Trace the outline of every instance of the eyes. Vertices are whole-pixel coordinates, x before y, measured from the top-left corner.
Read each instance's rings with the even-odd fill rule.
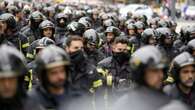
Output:
[[[45,32],[50,31],[52,31],[52,29],[50,28],[45,28],[44,30]]]
[[[84,47],[75,46],[74,49],[77,50],[82,50],[83,48]]]
[[[128,49],[117,48],[119,49],[116,49],[120,52],[128,52]]]

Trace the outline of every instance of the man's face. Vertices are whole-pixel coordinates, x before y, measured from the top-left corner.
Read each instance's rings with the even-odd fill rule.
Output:
[[[46,37],[51,38],[53,34],[52,28],[45,28],[44,30],[43,28],[43,33],[44,37]]]
[[[79,40],[75,41],[72,41],[69,47],[66,48],[66,49],[68,53],[72,53],[83,49],[83,42]]]
[[[164,40],[165,44],[172,44],[172,38],[170,37],[165,38],[165,42]]]
[[[86,47],[90,50],[88,51],[92,51],[91,52],[96,50],[97,45],[96,44],[88,43],[87,42]]]
[[[151,27],[151,28],[156,29],[157,27],[157,25],[156,24],[152,24]]]
[[[149,44],[151,45],[155,45],[157,41],[156,40],[154,37],[150,37],[149,40]]]
[[[135,34],[135,31],[133,29],[129,29],[128,31],[130,36],[131,35]]]
[[[157,90],[161,89],[163,81],[164,75],[164,74],[162,69],[151,68],[147,68],[149,69],[146,69],[144,78],[145,82],[148,86]]]
[[[194,56],[195,59],[195,49],[193,49],[192,56]]]
[[[93,18],[95,21],[98,17],[98,14],[93,14]]]
[[[195,79],[195,67],[191,65],[183,67],[180,71],[180,77],[179,75],[181,83],[185,86],[191,88],[193,86]]]
[[[6,29],[7,29],[7,25],[5,21],[0,21],[0,32],[1,34],[5,33]]]
[[[60,18],[59,23],[61,27],[65,27],[65,23],[66,23],[65,19],[61,19]]]
[[[9,78],[0,78],[0,97],[5,98],[10,98],[14,97],[15,93],[16,95],[17,87],[17,78],[15,77],[11,77]]]
[[[108,32],[106,38],[107,38],[107,42],[111,42],[114,38],[114,34],[110,32]]]
[[[53,87],[59,88],[64,86],[64,84],[67,78],[65,68],[62,64],[62,66],[59,66],[51,68],[47,70],[48,79],[51,85],[52,83]]]
[[[117,43],[118,44],[114,44],[113,47],[113,52],[117,53],[124,52],[128,52],[128,45],[127,44]]]
[[[193,39],[195,38],[195,32],[194,32],[190,34],[190,38]]]
[[[24,18],[23,17],[23,13],[21,12],[17,13],[16,16],[20,19]]]
[[[137,31],[140,35],[144,30],[142,29],[137,29]]]

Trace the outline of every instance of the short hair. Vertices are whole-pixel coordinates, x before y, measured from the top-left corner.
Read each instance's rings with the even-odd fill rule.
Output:
[[[128,38],[124,36],[119,36],[121,37],[116,37],[114,41],[114,44],[122,43],[123,44],[127,44],[128,46],[129,42]]]
[[[70,46],[72,41],[79,41],[84,42],[82,37],[81,37],[78,35],[69,35],[67,39],[66,40],[66,46],[70,47],[68,46]]]

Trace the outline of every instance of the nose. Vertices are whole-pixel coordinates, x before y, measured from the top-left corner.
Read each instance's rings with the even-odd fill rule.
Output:
[[[193,72],[189,72],[188,76],[190,77],[188,78],[193,78]]]
[[[10,86],[10,81],[8,79],[4,79],[2,82],[4,86],[5,88],[6,86],[6,88]]]
[[[159,78],[163,79],[164,78],[164,74],[163,70],[159,70],[158,75],[159,73]]]

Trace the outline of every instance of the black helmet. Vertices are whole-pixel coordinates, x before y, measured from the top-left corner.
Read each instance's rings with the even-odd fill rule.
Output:
[[[36,56],[35,65],[35,71],[37,74],[37,75],[40,80],[42,85],[44,86],[42,87],[48,87],[49,82],[48,81],[46,73],[47,69],[55,67],[62,65],[67,66],[70,64],[70,60],[68,55],[64,50],[59,47],[52,45],[51,45],[47,47],[42,50],[40,54],[38,54],[37,58]]]
[[[194,39],[190,41],[189,41],[186,48],[187,48],[187,51],[191,54],[193,54],[193,51],[195,51],[195,39]]]
[[[57,15],[56,13],[55,19],[56,21],[63,18],[64,19],[68,19],[68,15],[67,15],[63,13],[58,13]]]
[[[171,69],[170,72],[172,76],[176,82],[179,81],[179,75],[178,75],[181,68],[182,68],[188,65],[195,65],[195,61],[193,57],[187,52],[184,52],[180,54],[174,58],[171,65]]]
[[[25,57],[16,49],[12,47],[5,45],[1,45],[3,46],[0,46],[1,57],[0,58],[0,77],[4,77],[23,76],[27,73],[26,62]]]
[[[86,12],[82,10],[78,10],[74,13],[74,17],[76,20],[80,19],[80,18],[85,16],[86,14]]]
[[[189,34],[189,40],[191,40],[195,38],[195,25],[191,25],[193,26],[190,26],[188,30]]]
[[[100,13],[99,17],[100,16],[99,18],[104,21],[109,19],[110,18],[108,14],[104,13]]]
[[[158,23],[157,19],[153,18],[148,20],[148,24],[150,28],[157,28],[158,27]]]
[[[34,9],[37,11],[41,11],[42,13],[43,9],[43,4],[38,4],[40,3],[36,4],[32,4],[34,5]]]
[[[143,22],[139,21],[138,20],[135,24],[136,28],[139,29],[145,29],[145,24]]]
[[[112,26],[109,26],[109,28],[108,26],[105,32],[105,33],[109,33],[109,32],[114,34],[115,37],[119,36],[121,33],[120,29],[116,27]]]
[[[56,24],[57,26],[61,26],[60,23],[61,25],[60,20],[63,19],[64,21],[63,25],[64,23],[63,27],[65,27],[69,21],[70,20],[69,16],[63,13],[60,13],[56,14],[55,18]]]
[[[36,11],[32,13],[29,17],[31,27],[37,29],[35,28],[39,28],[39,24],[45,19],[45,17],[41,12],[37,11]]]
[[[126,26],[130,24],[134,24],[136,22],[132,19],[128,19],[125,23],[125,27]]]
[[[51,39],[47,37],[44,37],[40,39],[39,40],[36,45],[36,49],[41,49],[46,47],[50,45],[55,45],[55,42]]]
[[[45,20],[43,21],[39,24],[40,34],[41,32],[41,37],[44,37],[43,32],[43,30],[47,28],[51,28],[52,29],[52,33],[54,36],[55,30],[54,24],[50,21],[49,20]]]
[[[69,33],[70,34],[74,34],[82,36],[85,31],[85,26],[82,24],[78,22],[73,22],[75,21],[71,22],[72,23],[68,24],[67,29]]]
[[[85,26],[85,29],[90,29],[92,25],[91,24],[88,20],[84,19],[79,19],[79,21],[77,21]]]
[[[173,38],[172,33],[171,35],[171,30],[170,29],[165,27],[160,27],[162,28],[157,28],[156,30],[159,36],[159,38],[158,38],[160,41],[160,43],[164,43],[164,39],[167,38]]]
[[[7,7],[7,12],[12,14],[15,15],[16,15],[16,12],[17,14],[20,10],[16,7],[17,6],[11,5]]]
[[[171,32],[169,28],[163,27],[162,28],[158,28],[156,29],[159,34],[163,36],[170,36],[171,34]]]
[[[106,28],[110,26],[115,26],[116,25],[114,21],[112,19],[108,19],[103,22],[103,26]]]
[[[97,32],[95,32],[97,31],[93,29],[89,29],[85,31],[83,35],[85,42],[86,43],[93,44],[97,46],[98,46],[98,45],[100,41],[100,39]]]
[[[169,28],[170,27],[168,22],[165,20],[161,20],[159,21],[158,22],[158,26],[161,27],[165,27]]]
[[[30,6],[26,5],[25,5],[22,10],[25,15],[29,15],[31,13],[31,9]]]
[[[157,40],[156,33],[154,29],[150,28],[146,29],[145,29],[143,33],[141,35],[141,39],[144,44],[148,44],[149,43],[149,39],[152,37]]]
[[[136,30],[136,28],[135,24],[131,23],[127,25],[127,29],[130,30],[130,29],[135,30]]]
[[[183,42],[186,43],[189,41],[190,41],[189,38],[189,33],[190,25],[185,26],[181,27],[180,33],[180,37]]]
[[[79,19],[82,20],[87,21],[91,23],[93,22],[91,18],[86,16],[87,17],[83,17]]]
[[[153,68],[158,68],[165,69],[165,59],[161,52],[160,51],[159,49],[154,46],[146,46],[144,47],[143,47],[139,49],[132,54],[130,62],[130,66],[133,74],[132,77],[133,80],[137,83],[141,85],[145,85],[144,79],[143,79],[144,77],[145,69],[152,67]]]
[[[39,27],[41,30],[46,28],[50,28],[54,29],[54,25],[51,21],[47,20],[42,21],[39,26]]]
[[[139,16],[138,20],[144,23],[148,22],[147,21],[147,16],[145,15],[139,15]]]
[[[31,14],[29,17],[30,21],[39,22],[43,21],[45,18],[45,17],[41,12],[37,11],[36,11],[32,13]]]
[[[14,15],[13,15],[9,13],[3,13],[5,14],[1,14],[0,17],[0,21],[2,21],[6,22],[8,28],[15,29],[17,27],[17,23],[15,19]]]

